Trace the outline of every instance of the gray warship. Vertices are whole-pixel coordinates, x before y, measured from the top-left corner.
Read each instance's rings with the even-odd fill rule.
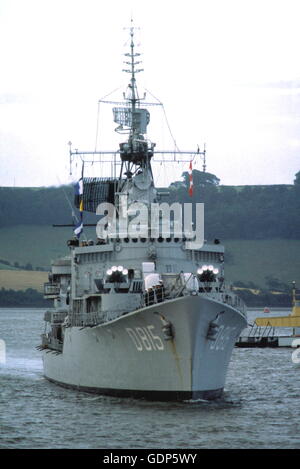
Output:
[[[150,117],[146,104],[139,98],[136,81],[137,66],[134,38],[134,28],[130,28],[130,50],[126,55],[130,80],[124,102],[113,108],[114,122],[119,124],[120,133],[128,132],[127,140],[119,144],[119,149],[110,153],[113,161],[118,160],[120,171],[118,176],[102,177],[81,177],[77,187],[76,205],[81,216],[74,231],[76,236],[68,241],[69,255],[52,262],[49,280],[44,286],[44,297],[54,300],[54,307],[44,312],[45,329],[39,348],[43,355],[44,376],[50,381],[73,389],[106,395],[154,400],[177,401],[195,399],[215,399],[221,397],[224,389],[226,374],[234,346],[241,332],[247,326],[245,305],[226,284],[224,277],[224,248],[217,239],[213,243],[193,241],[194,233],[181,229],[174,219],[169,222],[169,231],[164,225],[165,221],[160,211],[150,217],[150,209],[164,200],[164,194],[155,187],[151,163],[156,154],[155,145],[145,136]],[[94,240],[80,241],[83,211],[90,211],[101,215]],[[70,159],[97,153],[73,151],[70,145]],[[140,214],[137,223],[133,223],[137,208]],[[110,152],[98,152],[100,159]],[[153,219],[157,221],[157,229],[153,231]],[[192,152],[181,152],[185,156]],[[176,157],[180,152],[172,152]]]

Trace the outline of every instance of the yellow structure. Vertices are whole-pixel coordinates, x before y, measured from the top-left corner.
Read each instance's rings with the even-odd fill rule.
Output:
[[[296,289],[295,282],[293,282],[292,297],[293,305],[292,312],[289,316],[273,317],[256,318],[255,322],[257,326],[285,327],[291,328],[300,327],[300,295],[296,293]]]

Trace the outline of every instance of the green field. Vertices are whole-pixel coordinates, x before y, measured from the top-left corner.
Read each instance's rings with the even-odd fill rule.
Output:
[[[0,271],[3,270],[19,270],[19,269],[13,266],[7,265],[1,262],[0,263]]]
[[[226,270],[226,276],[232,281],[252,282],[257,285],[263,287],[265,286],[265,279],[267,276],[275,278],[284,283],[289,284],[294,280],[300,288],[300,240],[275,239],[271,240],[228,240],[224,241],[225,248],[228,255],[228,263],[225,262]]]
[[[36,290],[39,292],[43,292],[43,284],[48,281],[48,274],[49,273],[45,272],[14,270],[0,270],[0,288],[3,288],[7,290],[11,289],[16,290],[25,290],[29,288]]]
[[[260,287],[265,287],[265,280],[267,276],[275,278],[289,285],[294,279],[300,287],[300,240],[275,239],[271,240],[227,240],[223,242],[228,256],[225,263],[226,271],[226,278],[231,281],[252,282]],[[21,265],[32,264],[33,268],[40,267],[49,268],[51,260],[68,253],[66,242],[72,235],[72,228],[54,228],[50,226],[19,225],[0,229],[0,259],[7,260],[13,265],[16,261]],[[88,239],[95,239],[95,227],[84,229]],[[8,269],[10,268],[2,264],[0,268]]]
[[[55,228],[51,226],[39,225],[19,225],[0,229],[0,259],[7,260],[13,265],[16,261],[21,265],[25,265],[30,262],[34,268],[40,267],[45,268],[49,268],[52,260],[68,253],[67,240],[73,237],[72,228]],[[89,228],[84,231],[89,234],[88,238],[95,239],[95,228]],[[4,270],[9,268],[3,265]]]

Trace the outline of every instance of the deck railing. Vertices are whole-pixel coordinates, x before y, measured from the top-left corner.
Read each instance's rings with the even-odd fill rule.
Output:
[[[44,296],[58,296],[60,292],[60,285],[57,283],[48,282],[44,284]]]

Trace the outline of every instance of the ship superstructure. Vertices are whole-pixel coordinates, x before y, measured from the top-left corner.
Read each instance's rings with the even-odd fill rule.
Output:
[[[192,228],[180,225],[182,211],[166,223],[165,213],[159,209],[164,196],[155,188],[151,164],[155,151],[155,144],[147,139],[147,126],[150,121],[150,113],[137,93],[136,78],[138,61],[134,43],[134,29],[130,28],[130,50],[126,58],[130,81],[123,105],[113,107],[113,117],[119,133],[127,134],[127,138],[112,155],[113,161],[117,157],[120,162],[120,174],[114,177],[82,178],[77,205],[80,211],[87,210],[100,215],[94,240],[80,241],[78,236],[68,241],[69,255],[52,263],[52,271],[45,289],[45,296],[54,300],[55,309],[45,312],[46,330],[42,337],[44,373],[49,380],[76,389],[110,395],[169,400],[200,398],[212,399],[221,396],[224,386],[227,368],[235,342],[246,325],[245,305],[226,285],[224,278],[224,248],[217,239],[212,243],[196,240]],[[70,158],[90,154],[70,149]]]

